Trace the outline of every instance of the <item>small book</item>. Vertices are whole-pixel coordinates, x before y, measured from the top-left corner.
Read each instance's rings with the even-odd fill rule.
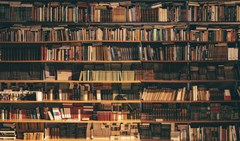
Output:
[[[53,115],[55,120],[61,120],[62,119],[60,110],[58,109],[60,108],[52,108]]]
[[[53,116],[51,112],[52,111],[48,111],[48,115],[50,120],[54,120]]]
[[[231,94],[229,89],[225,89],[224,92],[224,100],[231,100]]]

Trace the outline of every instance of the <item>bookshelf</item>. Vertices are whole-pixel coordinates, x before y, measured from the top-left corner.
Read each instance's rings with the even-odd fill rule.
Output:
[[[35,140],[43,139],[48,140],[78,140],[99,139],[130,140],[164,140],[168,141],[221,140],[235,141],[240,139],[240,84],[239,45],[240,1],[235,1],[171,0],[132,0],[126,1],[118,0],[88,1],[76,0],[60,1],[56,0],[35,2],[30,0],[0,1],[0,133],[6,134],[5,130],[10,130],[11,137],[7,138],[0,135],[0,139]]]

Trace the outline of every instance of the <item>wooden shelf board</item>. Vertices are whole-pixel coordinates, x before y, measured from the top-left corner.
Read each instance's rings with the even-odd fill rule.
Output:
[[[149,120],[141,120],[142,123],[166,123],[164,124],[170,123],[168,124],[173,123],[190,123],[189,120],[183,121],[169,121],[163,120],[163,121]]]
[[[139,100],[91,100],[87,101],[73,100],[51,100],[35,101],[24,100],[20,101],[21,100],[17,101],[0,101],[0,103],[4,104],[3,103],[15,104],[19,104],[34,103],[141,103],[141,101]]]
[[[142,40],[139,42],[146,43],[187,43],[191,41],[187,40],[182,40],[176,41],[178,40],[174,40],[164,41],[166,40],[162,41],[146,41]]]
[[[192,41],[190,40],[188,41],[191,45],[191,43],[196,44],[196,43],[199,44],[199,43],[202,44],[217,43],[235,43],[239,41]]]
[[[141,81],[85,81],[69,80],[0,80],[0,83],[141,83]]]
[[[142,100],[143,101],[139,100],[90,100],[86,101],[74,100],[45,100],[41,101],[27,100],[10,101],[6,101],[0,100],[1,105],[2,104],[6,103],[7,104],[19,104],[36,103],[240,103],[240,100],[229,100],[231,101],[223,100],[219,100],[201,101],[168,101],[150,100],[146,101]]]
[[[191,120],[191,123],[234,123],[238,122],[239,124],[240,120]]]
[[[162,120],[164,121],[149,120],[141,120],[142,123],[190,123],[188,124],[195,123],[231,123],[240,122],[240,120],[193,120],[179,121],[168,121]]]
[[[191,25],[225,25],[229,26],[230,25],[239,25],[240,23],[240,22],[235,22],[233,21],[234,22],[225,21],[227,22],[223,21],[201,21],[203,22],[199,21],[196,22],[192,21],[187,22]]]
[[[236,63],[240,60],[203,60],[199,61],[183,60],[126,60],[112,61],[104,60],[90,61],[76,60],[66,61],[48,60],[1,60],[0,63],[226,63],[231,62]]]
[[[142,83],[187,83],[190,81],[188,80],[141,80]]]
[[[0,44],[48,44],[63,43],[97,43],[95,42],[100,43],[98,42],[102,43],[100,42],[111,43],[139,43],[142,41],[138,40],[73,40],[69,41],[28,41],[24,42],[10,41],[0,41]]]
[[[207,101],[188,101],[191,103],[239,103],[240,101],[240,100],[211,100]]]
[[[136,81],[138,80],[134,81],[78,81],[78,83],[141,83],[141,81]]]
[[[144,60],[140,62],[144,63],[188,63],[191,61],[187,60]]]
[[[145,101],[144,100],[140,102],[145,103],[190,103],[190,101],[161,101],[157,100],[155,101],[153,100]]]
[[[201,60],[197,61],[189,61],[189,63],[226,63],[231,62],[236,63],[239,61],[237,60]]]
[[[81,121],[72,119],[66,120],[47,120],[39,119],[41,120],[37,119],[26,119],[22,120],[18,119],[13,119],[11,120],[8,119],[4,120],[0,120],[0,122],[5,123],[139,123],[142,121],[140,120],[127,120],[111,121],[95,121],[91,120],[87,121]]]
[[[173,21],[167,22],[50,22],[30,21],[2,21],[1,19],[2,24],[8,25],[9,24],[25,24],[27,23],[29,25],[41,24],[42,25],[71,25],[80,26],[78,25],[86,26],[90,26],[99,25],[106,26],[123,25],[130,25],[134,26],[138,25],[170,25],[168,24],[175,25],[186,25],[186,22],[181,22],[183,21],[177,22],[171,22]],[[132,0],[134,1],[141,2],[145,2],[145,0]],[[158,0],[149,0],[147,1],[154,2],[158,2]],[[39,0],[41,1],[43,0]]]
[[[64,43],[99,43],[97,42],[104,43],[192,43],[194,44],[199,43],[203,44],[210,43],[235,43],[240,41],[193,41],[189,40],[179,41],[152,41],[136,40],[72,40],[70,41],[28,41],[24,42],[10,41],[0,41],[0,44],[47,44]]]
[[[107,139],[100,138],[88,139],[71,139],[73,138],[67,139],[62,139],[58,138],[60,139],[45,139],[41,141],[107,141],[105,140],[113,141],[109,138],[105,138]],[[13,141],[25,141],[23,139],[21,140],[22,139],[17,139]],[[169,140],[154,140],[157,141],[171,141]],[[131,139],[131,141],[140,141],[140,138],[139,140],[135,140]],[[144,141],[148,141],[146,140],[144,139]],[[39,141],[41,140],[37,140],[35,141]],[[142,138],[141,141],[143,141]]]
[[[11,61],[3,60],[1,61],[0,62],[1,63],[141,63],[141,61],[139,60],[128,60],[112,61],[80,61],[82,60],[76,61],[57,61],[53,60],[49,61],[43,60],[13,60]]]
[[[237,80],[231,79],[227,80],[189,80],[190,83],[216,83],[229,82],[237,82]]]

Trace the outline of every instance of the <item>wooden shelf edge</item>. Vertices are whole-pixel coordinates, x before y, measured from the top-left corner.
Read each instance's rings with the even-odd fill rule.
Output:
[[[191,120],[191,123],[237,123],[235,122],[240,123],[240,119],[238,120]]]
[[[205,123],[237,123],[235,122],[240,123],[240,119],[238,120],[194,120],[178,121],[168,121],[162,120],[164,121],[149,120],[141,120],[141,123],[161,123],[166,124],[177,123],[181,124],[179,123],[192,124],[200,123],[198,124]]]
[[[105,140],[110,141],[112,140],[109,138],[101,138],[87,139],[80,139],[82,138],[76,139],[71,138],[67,139],[63,139],[60,138],[56,139],[45,139],[41,141],[107,141]],[[146,141],[148,140],[136,139],[129,139],[132,141]],[[17,139],[13,141],[25,141],[23,139],[21,140],[22,139]],[[171,141],[169,140],[154,140],[157,141]],[[36,140],[34,141],[38,141],[40,140]],[[126,138],[125,140],[127,141]],[[150,141],[149,139],[148,141]]]
[[[82,104],[87,103],[189,103],[187,104],[194,103],[240,103],[240,100],[219,100],[201,101],[172,101],[154,100],[146,100],[148,101],[142,100],[90,100],[86,101],[76,100],[44,100],[40,101],[28,100],[20,100],[14,101],[0,100],[0,104],[7,103],[11,104],[15,104],[38,103],[84,103]]]
[[[141,83],[141,81],[136,81],[138,80],[134,81],[85,81],[69,80],[0,80],[0,83]]]
[[[0,41],[0,44],[48,44],[65,43],[94,43],[98,42],[107,43],[194,43],[192,44],[198,43],[202,44],[209,43],[235,43],[240,41],[193,41],[189,40],[177,41],[172,40],[170,41],[152,41],[136,40],[72,40],[70,41],[24,41],[26,42],[19,41],[21,42],[13,41]]]
[[[158,100],[153,100],[145,101],[143,100],[140,102],[145,103],[190,103],[190,101],[166,101],[160,100],[162,101]]]
[[[11,61],[4,60],[0,61],[0,63],[141,63],[141,61],[139,60],[127,60],[111,61],[107,61],[109,60],[103,61],[105,60],[101,61],[102,60],[96,61],[85,61],[81,60],[71,61],[61,61],[49,60],[51,61],[45,60],[13,60]]]
[[[161,123],[165,124],[178,123],[183,123],[187,124],[191,122],[189,120],[181,121],[169,121],[163,120],[163,121],[149,120],[141,120],[141,123]]]
[[[199,61],[183,60],[115,60],[98,60],[94,61],[76,60],[65,61],[51,60],[0,60],[0,63],[224,63],[231,62],[236,63],[240,61],[238,60],[203,60]]]
[[[86,101],[74,100],[51,100],[35,101],[25,100],[19,101],[21,100],[17,101],[1,101],[0,99],[0,103],[4,104],[2,103],[16,104],[20,104],[25,103],[23,104],[30,103],[84,103],[82,104],[87,103],[141,103],[141,101],[139,100],[90,100]]]
[[[65,120],[52,120],[36,119],[26,119],[22,120],[18,119],[13,119],[11,120],[7,119],[5,120],[0,120],[1,123],[139,123],[142,121],[140,120],[127,120],[111,121],[95,121],[91,120],[87,121],[82,121],[73,119]]]
[[[188,83],[191,81],[189,80],[141,80],[142,83]]]

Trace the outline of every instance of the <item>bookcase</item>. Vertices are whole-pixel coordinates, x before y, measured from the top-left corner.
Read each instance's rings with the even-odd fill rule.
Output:
[[[85,140],[89,139],[104,140],[130,140],[203,141],[235,141],[240,140],[240,80],[239,50],[240,16],[240,1],[187,0],[105,0],[101,1],[69,0],[65,1],[53,0],[49,1],[15,0],[7,1],[0,1],[0,139],[35,140]]]

